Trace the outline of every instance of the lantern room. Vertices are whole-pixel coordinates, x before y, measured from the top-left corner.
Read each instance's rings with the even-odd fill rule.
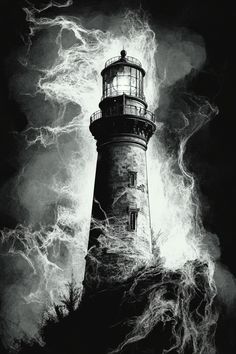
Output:
[[[143,79],[145,72],[142,67],[140,62],[136,59],[132,57],[126,55],[126,51],[122,49],[120,57],[116,57],[111,59],[106,62],[105,67],[101,74],[103,78],[103,95],[102,99],[109,97],[119,96],[124,94],[130,96],[135,97],[144,101],[145,100],[143,92]]]
[[[137,117],[154,121],[155,118],[153,114],[147,110],[147,104],[144,95],[143,81],[144,81],[145,72],[139,60],[133,57],[127,55],[126,51],[124,49],[120,52],[120,56],[115,57],[110,59],[105,63],[105,67],[101,73],[103,79],[102,98],[99,104],[100,110],[92,114],[90,118],[90,122],[93,126],[94,122],[101,118],[122,117]]]

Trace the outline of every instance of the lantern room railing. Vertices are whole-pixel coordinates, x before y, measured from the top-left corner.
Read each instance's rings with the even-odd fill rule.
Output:
[[[155,115],[151,112],[144,108],[128,105],[126,105],[118,109],[116,108],[118,107],[113,108],[111,111],[107,112],[103,112],[100,110],[94,112],[90,118],[90,123],[94,122],[94,121],[103,117],[109,117],[123,115],[134,116],[139,117],[150,120],[155,123]]]
[[[136,65],[140,67],[142,67],[142,66],[141,62],[137,59],[133,57],[129,56],[126,56],[125,59],[124,64],[125,62]],[[117,57],[110,58],[110,59],[106,61],[105,66],[106,67],[120,60],[121,58],[121,56],[115,56]]]

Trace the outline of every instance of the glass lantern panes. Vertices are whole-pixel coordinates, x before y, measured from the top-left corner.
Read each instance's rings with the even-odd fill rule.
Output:
[[[103,84],[103,97],[114,96],[122,95],[123,93],[128,95],[137,97],[143,99],[143,76],[140,70],[126,65],[115,66],[110,68],[104,73]]]

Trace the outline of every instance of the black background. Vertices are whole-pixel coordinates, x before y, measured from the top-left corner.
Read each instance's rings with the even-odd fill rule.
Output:
[[[134,8],[141,7],[149,12],[151,21],[157,26],[162,24],[167,27],[185,27],[199,34],[204,38],[207,54],[207,61],[202,71],[192,83],[192,89],[197,93],[206,96],[219,107],[219,115],[204,127],[192,138],[187,147],[188,167],[197,177],[204,203],[203,214],[204,224],[208,230],[218,235],[221,245],[222,261],[236,276],[236,266],[235,251],[236,247],[235,226],[236,213],[235,204],[236,197],[235,176],[235,131],[236,107],[235,103],[236,55],[235,47],[236,25],[236,13],[233,2],[207,0],[203,1],[197,0],[176,1],[172,0],[134,1],[88,1],[74,1],[73,8],[63,9],[63,13],[68,14],[81,13],[81,9],[87,13],[94,12],[110,14],[127,7]],[[22,37],[27,37],[28,27],[22,7],[27,4],[21,0],[2,0],[0,6],[0,41],[1,45],[0,84],[0,114],[1,118],[0,133],[0,184],[3,185],[6,181],[17,173],[18,167],[17,160],[18,148],[12,132],[16,130],[20,131],[27,125],[27,119],[11,96],[8,83],[10,74],[7,59],[23,45]],[[3,213],[0,218],[0,226],[14,227],[14,220],[9,216]],[[55,8],[48,11],[49,15],[58,12]],[[43,1],[35,1],[33,3],[42,5]]]

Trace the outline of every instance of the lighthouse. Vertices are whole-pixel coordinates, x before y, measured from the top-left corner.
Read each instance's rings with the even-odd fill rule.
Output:
[[[102,77],[102,97],[98,107],[101,109],[91,115],[89,128],[97,143],[97,160],[92,211],[91,226],[89,238],[88,253],[95,262],[90,270],[87,262],[87,272],[95,277],[96,271],[99,277],[117,277],[118,272],[121,277],[127,276],[145,261],[152,253],[151,227],[146,156],[147,145],[156,128],[154,114],[147,110],[147,105],[144,93],[144,82],[145,72],[139,60],[127,55],[126,50],[121,50],[120,56],[109,59],[101,73]],[[102,263],[104,271],[98,270]]]

